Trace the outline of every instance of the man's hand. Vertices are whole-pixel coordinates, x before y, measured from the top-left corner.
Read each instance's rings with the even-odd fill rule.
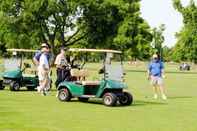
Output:
[[[148,74],[147,79],[150,80],[151,76],[149,75]]]
[[[162,74],[162,78],[166,78],[165,74]]]

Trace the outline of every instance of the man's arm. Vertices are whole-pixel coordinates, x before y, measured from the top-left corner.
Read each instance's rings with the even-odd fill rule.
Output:
[[[33,59],[33,63],[37,66],[39,65],[39,61],[34,57]]]
[[[161,74],[164,79],[165,77],[164,65],[162,61],[161,64]]]
[[[55,60],[55,63],[54,63],[56,66],[56,68],[61,68],[60,61],[60,56],[58,54]]]
[[[41,56],[41,52],[37,52],[33,58],[33,62],[37,67],[39,64],[39,60]]]
[[[151,68],[151,64],[148,65],[147,76],[148,80],[149,80],[151,76],[151,71],[150,73]]]

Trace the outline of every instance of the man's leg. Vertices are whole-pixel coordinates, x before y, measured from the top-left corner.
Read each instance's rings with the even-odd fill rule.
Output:
[[[40,94],[41,93],[43,84],[43,76],[41,71],[39,69],[38,73],[39,83],[39,87],[38,85],[37,90]]]
[[[156,99],[158,98],[158,88],[156,78],[157,77],[151,76],[151,83],[153,88],[153,92],[154,94],[153,98]]]
[[[61,69],[57,69],[56,73],[57,77],[56,82],[55,81],[56,89],[61,81],[62,72]]]
[[[166,100],[167,98],[165,94],[165,88],[163,83],[163,79],[162,78],[158,78],[158,86],[160,90],[162,97],[162,99]]]
[[[154,98],[155,99],[159,98],[158,97],[158,86],[157,85],[153,85]]]

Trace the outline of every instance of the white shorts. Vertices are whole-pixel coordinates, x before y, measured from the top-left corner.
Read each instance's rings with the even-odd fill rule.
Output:
[[[151,84],[153,85],[157,85],[162,86],[163,84],[163,79],[161,77],[157,76],[151,76]]]
[[[38,75],[39,81],[42,81],[50,79],[49,78],[48,72],[44,71],[38,71]]]

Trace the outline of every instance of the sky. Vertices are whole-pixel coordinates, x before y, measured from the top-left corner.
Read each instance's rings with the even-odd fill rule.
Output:
[[[141,3],[141,12],[142,16],[149,24],[152,28],[157,27],[162,24],[165,24],[166,29],[164,33],[165,40],[164,45],[171,47],[175,45],[176,43],[175,33],[180,31],[183,25],[182,20],[183,20],[182,15],[173,8],[172,0],[142,0]],[[190,0],[181,0],[182,3],[185,7],[189,2]],[[197,0],[194,0],[196,4],[197,4]]]

